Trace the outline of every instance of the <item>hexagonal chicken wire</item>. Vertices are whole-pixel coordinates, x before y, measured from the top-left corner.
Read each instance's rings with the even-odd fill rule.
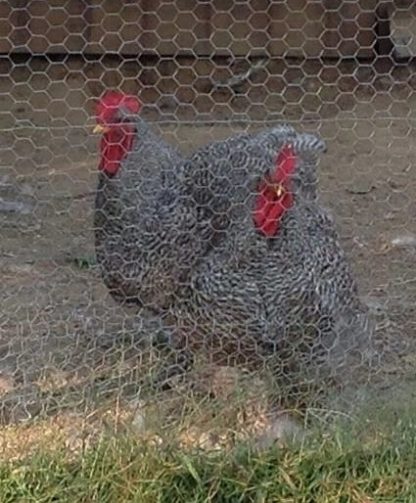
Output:
[[[114,89],[139,96],[143,104],[142,115],[161,136],[187,154],[210,140],[219,140],[241,131],[253,132],[285,121],[300,131],[317,133],[327,142],[328,150],[319,163],[319,193],[324,204],[330,208],[363,297],[377,318],[376,345],[382,357],[381,380],[391,388],[409,380],[414,369],[415,285],[414,273],[415,233],[414,111],[416,98],[413,55],[416,12],[412,2],[379,2],[368,0],[340,2],[299,0],[288,2],[259,0],[241,1],[138,1],[32,0],[0,2],[0,115],[1,133],[0,214],[1,242],[0,387],[3,423],[71,414],[84,417],[102,417],[98,412],[126,408],[143,393],[169,356],[162,350],[143,346],[136,336],[139,322],[135,312],[112,301],[100,277],[94,259],[93,217],[99,147],[90,130],[95,123],[94,104],[106,90]],[[264,372],[259,362],[250,370],[242,342],[230,345],[217,333],[208,350],[196,355],[190,379],[173,383],[166,392],[166,404],[196,388],[215,395],[210,386],[196,383],[200,365],[241,366],[243,372]],[[292,363],[286,367],[280,362],[278,389],[271,384],[270,399],[281,403],[285,385],[305,404],[313,379],[306,376],[289,385],[291,375],[304,361],[291,356],[303,341],[288,340],[283,353]],[[265,390],[273,377],[268,370],[263,376]],[[192,331],[188,328],[184,340],[192,344]]]

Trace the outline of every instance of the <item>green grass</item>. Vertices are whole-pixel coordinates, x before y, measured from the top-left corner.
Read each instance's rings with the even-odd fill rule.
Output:
[[[416,502],[416,426],[409,420],[396,425],[393,433],[369,437],[366,442],[352,432],[319,434],[309,440],[307,445],[271,449],[257,454],[242,444],[226,452],[185,451],[173,445],[161,447],[144,444],[127,435],[114,435],[104,439],[81,455],[69,456],[63,451],[51,453],[39,452],[24,460],[1,464],[0,469],[0,499],[1,503],[22,502],[87,502],[194,503],[305,502],[363,503],[378,502]]]

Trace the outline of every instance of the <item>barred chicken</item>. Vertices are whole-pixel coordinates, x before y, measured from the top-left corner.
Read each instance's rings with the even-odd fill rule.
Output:
[[[359,298],[357,286],[342,248],[332,218],[319,202],[317,186],[317,162],[320,153],[325,150],[325,144],[314,135],[298,134],[288,126],[255,136],[230,140],[229,163],[217,154],[219,148],[225,156],[225,145],[214,144],[193,155],[187,162],[192,168],[192,181],[199,187],[210,187],[208,193],[193,189],[202,205],[216,201],[217,213],[208,205],[208,211],[215,215],[213,220],[226,220],[226,238],[218,243],[192,273],[188,294],[177,300],[178,323],[182,323],[184,333],[192,333],[192,340],[211,345],[211,350],[228,359],[230,355],[238,356],[239,352],[245,361],[249,352],[265,358],[272,353],[297,362],[315,363],[311,370],[338,378],[354,377],[353,364],[360,365],[364,355],[370,355],[372,328],[368,310]],[[257,179],[256,189],[237,181],[243,168]],[[218,210],[218,204],[225,209],[226,219]],[[238,141],[245,145],[235,149]],[[233,166],[231,172],[226,170],[226,166]]]
[[[156,136],[138,115],[141,105],[137,98],[116,92],[108,92],[97,105],[97,125],[94,131],[102,134],[100,149],[99,177],[95,205],[95,242],[97,259],[106,285],[114,298],[120,302],[137,303],[158,308],[169,302],[168,297],[176,287],[178,270],[175,252],[187,253],[182,247],[174,245],[174,241],[181,238],[177,231],[188,226],[191,233],[194,222],[190,221],[185,201],[181,212],[173,212],[175,199],[181,196],[175,190],[172,168],[181,162],[181,156],[175,149]]]

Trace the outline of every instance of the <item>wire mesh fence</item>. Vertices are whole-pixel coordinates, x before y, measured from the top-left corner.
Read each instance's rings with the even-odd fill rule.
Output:
[[[50,429],[77,447],[105,425],[133,424],[137,430],[167,431],[170,424],[188,417],[185,439],[197,439],[194,426],[199,421],[213,429],[208,416],[226,428],[262,435],[285,407],[306,411],[316,405],[318,396],[337,393],[341,384],[376,374],[377,395],[391,388],[401,400],[411,396],[416,352],[414,347],[415,307],[414,255],[416,242],[413,157],[415,87],[414,64],[416,11],[410,2],[345,1],[334,7],[332,2],[280,2],[256,0],[241,2],[97,2],[59,1],[0,2],[0,116],[1,126],[0,223],[1,233],[0,394],[4,452],[22,449],[21,425],[43,438]],[[319,155],[317,185],[319,200],[291,187],[294,198],[274,238],[262,235],[252,218],[259,185],[253,186],[253,169],[263,165],[265,178],[279,161],[267,158],[269,145],[254,134],[275,128],[275,157],[291,145],[299,173],[316,165],[300,148],[304,132],[323,138],[328,151]],[[133,154],[124,146],[120,172],[102,175],[103,143],[91,132],[97,120],[97,104],[110,89],[137,96],[143,104],[138,115],[155,131],[149,148],[147,133],[127,117],[116,116],[136,132]],[[349,311],[372,319],[371,337],[355,345],[354,325],[341,326],[334,313]],[[242,132],[254,135],[241,140],[229,154],[213,149],[192,157],[195,149]],[[152,224],[165,236],[156,259],[152,254]],[[150,273],[149,297],[145,296],[143,269]],[[209,402],[190,413],[189,399]],[[180,220],[185,211],[193,211],[194,226]],[[162,140],[181,152],[166,154]],[[300,134],[278,129],[288,123]],[[317,362],[334,362],[322,372]],[[321,207],[330,208],[332,218]]]

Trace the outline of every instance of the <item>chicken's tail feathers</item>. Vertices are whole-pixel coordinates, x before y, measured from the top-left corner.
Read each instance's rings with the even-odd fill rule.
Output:
[[[280,124],[274,125],[271,129],[271,130],[275,136],[283,137],[287,136],[288,138],[296,136],[297,134],[296,130],[290,124],[286,123],[282,123]]]
[[[298,134],[291,142],[294,153],[300,156],[306,155],[308,156],[319,157],[321,153],[326,153],[327,149],[326,143],[320,136],[313,134],[302,133],[304,134]]]
[[[277,142],[286,145],[291,145],[295,155],[301,156],[308,156],[319,157],[322,153],[326,153],[327,149],[326,143],[318,134],[303,133],[297,132],[290,124],[285,123],[274,126],[272,129],[273,137],[279,141]]]

